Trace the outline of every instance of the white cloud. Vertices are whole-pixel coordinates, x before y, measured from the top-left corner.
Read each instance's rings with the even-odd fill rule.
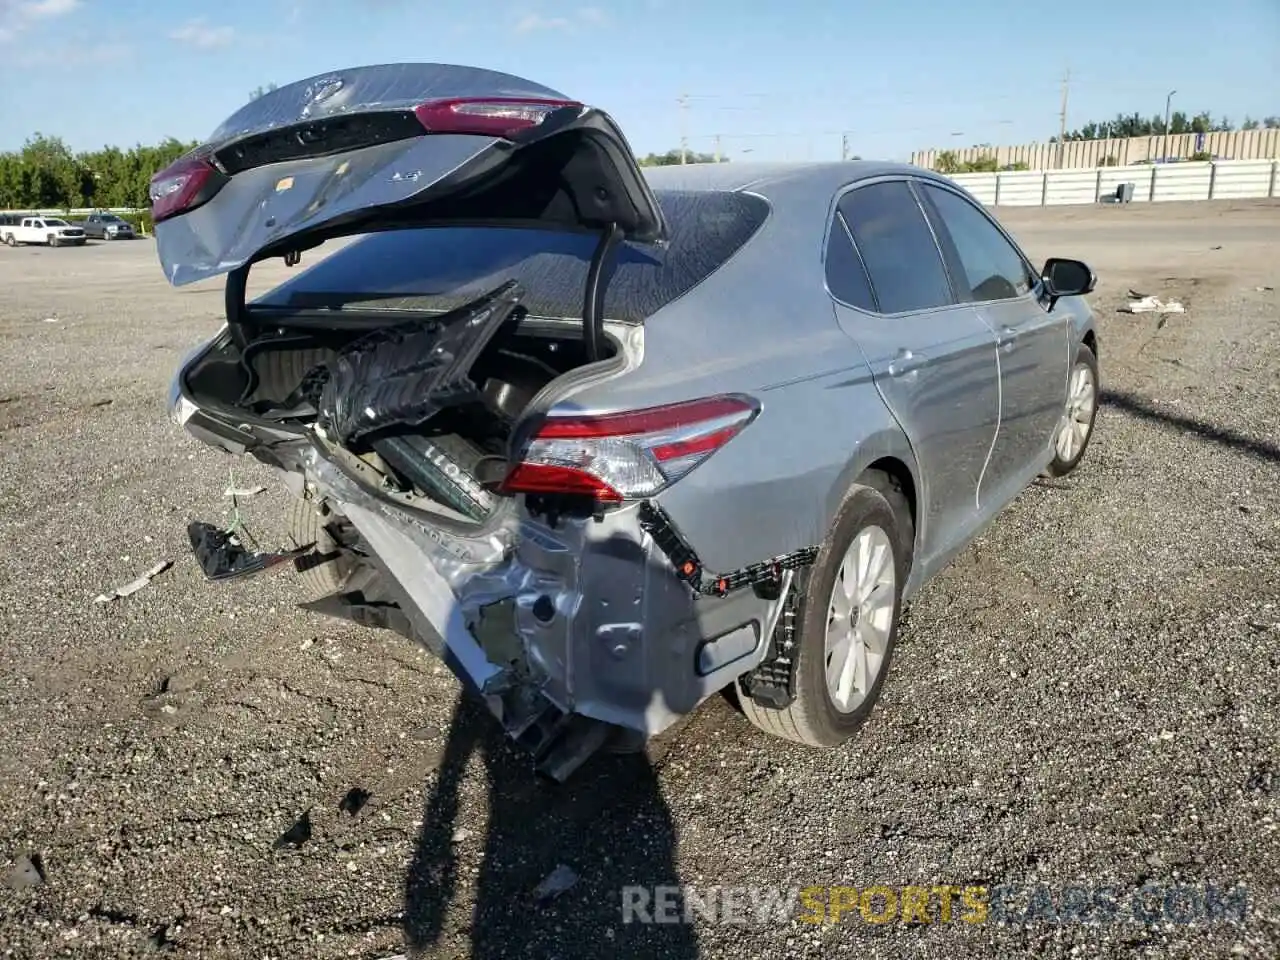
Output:
[[[80,41],[50,47],[43,45],[37,50],[20,54],[15,62],[25,66],[37,66],[51,62],[64,61],[85,65],[112,65],[125,62],[134,56],[134,50],[129,44],[120,41],[90,42]]]
[[[523,14],[514,23],[514,32],[518,34],[528,34],[547,31],[572,31],[582,27],[600,27],[608,24],[608,17],[600,7],[584,7],[578,9],[573,16],[546,16],[536,13]]]
[[[544,17],[538,14],[526,14],[517,21],[514,28],[516,33],[524,34],[547,30],[554,30],[567,29],[571,24],[567,18],[559,17]]]
[[[71,13],[81,5],[81,0],[30,0],[21,6],[25,7],[28,16],[33,19],[49,18],[61,16]]]
[[[170,39],[202,49],[213,49],[228,46],[234,38],[234,28],[230,26],[212,26],[203,18],[195,18],[169,34]]]
[[[82,5],[82,0],[0,0],[0,42],[7,42],[15,39],[37,21],[54,19],[72,13]]]

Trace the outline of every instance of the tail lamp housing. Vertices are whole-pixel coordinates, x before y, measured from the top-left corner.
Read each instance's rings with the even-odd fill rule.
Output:
[[[737,436],[760,412],[755,399],[735,393],[654,407],[595,416],[564,415],[547,417],[503,483],[504,493],[583,496],[605,505],[653,496],[683,477]]]

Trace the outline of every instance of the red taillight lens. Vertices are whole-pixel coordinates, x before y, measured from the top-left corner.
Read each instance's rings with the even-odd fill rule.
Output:
[[[221,184],[223,176],[210,162],[201,158],[182,158],[155,175],[151,180],[149,190],[153,222],[159,222],[185,212],[210,199]]]
[[[680,478],[734,438],[758,413],[759,407],[751,398],[734,394],[600,416],[553,416],[544,421],[520,462],[510,472],[503,486],[507,493],[568,494],[588,496],[599,502],[615,502],[652,496]]]
[[[432,101],[419,105],[414,111],[418,120],[428,132],[479,135],[507,138],[541,124],[555,111],[565,108],[582,108],[581,102],[522,98],[459,98]]]

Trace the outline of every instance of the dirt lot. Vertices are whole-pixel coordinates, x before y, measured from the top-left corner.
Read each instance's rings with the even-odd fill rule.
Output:
[[[291,574],[219,586],[203,583],[184,545],[187,520],[226,518],[225,487],[267,481],[266,473],[198,446],[165,419],[165,388],[183,353],[216,330],[222,301],[218,285],[175,291],[163,282],[150,241],[0,252],[0,725],[5,741],[0,774],[0,956],[114,956],[376,958],[403,951],[407,939],[436,957],[742,957],[1275,956],[1280,954],[1280,376],[1280,202],[1001,211],[1034,256],[1079,255],[1095,264],[1106,403],[1086,467],[1069,481],[1034,486],[913,603],[883,703],[864,732],[844,749],[820,754],[762,738],[719,699],[697,713],[657,762],[604,758],[563,789],[537,785],[484,719],[457,702],[458,685],[406,641],[302,614]],[[838,924],[622,925],[619,904],[623,885],[675,883],[742,885],[997,884],[1136,888],[1145,883],[1248,887],[1249,915],[1243,922],[953,922],[868,924],[856,911]],[[1128,288],[1181,299],[1188,312],[1163,318],[1117,314]],[[134,597],[95,606],[94,597],[166,558],[175,565]],[[270,542],[286,495],[276,488],[248,502],[250,527]],[[582,878],[556,902],[538,906],[530,892],[560,862]],[[299,846],[274,844],[309,810],[310,837]],[[36,857],[41,877],[9,873],[20,857]],[[354,815],[338,806],[354,789],[369,794]],[[273,265],[256,276],[258,287],[285,274]]]

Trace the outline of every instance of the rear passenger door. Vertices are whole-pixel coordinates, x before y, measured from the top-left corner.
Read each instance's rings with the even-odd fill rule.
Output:
[[[971,300],[996,334],[999,350],[1002,398],[999,436],[982,482],[983,495],[1002,502],[1012,498],[1050,461],[1052,441],[1064,409],[1070,360],[1069,311],[1046,311],[1039,294],[1040,279],[1017,247],[978,205],[958,192],[941,185],[916,182],[944,251],[951,259],[962,297]]]
[[[972,304],[959,302],[930,225],[908,181],[899,179],[857,185],[841,196],[830,229],[827,257],[827,276],[841,326],[861,347],[882,398],[910,440],[918,465],[917,561],[926,577],[966,541],[982,519],[978,497],[981,474],[996,436],[999,414],[998,372],[994,334]]]

